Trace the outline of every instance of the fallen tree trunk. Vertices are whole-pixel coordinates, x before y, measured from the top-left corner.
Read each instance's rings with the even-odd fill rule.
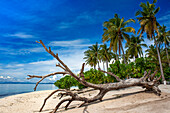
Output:
[[[47,48],[41,40],[39,40],[41,41],[36,43],[40,43],[43,46],[46,51],[59,61],[60,64],[57,64],[56,66],[61,68],[65,71],[61,72],[55,72],[44,76],[28,75],[30,77],[26,79],[39,78],[41,79],[37,82],[35,87],[34,89],[35,91],[37,87],[40,82],[44,79],[50,76],[52,76],[58,74],[64,74],[62,75],[68,74],[73,77],[79,82],[84,85],[84,86],[93,88],[100,91],[99,92],[96,96],[95,96],[91,98],[82,97],[78,95],[79,94],[72,91],[64,89],[58,89],[54,91],[46,98],[45,99],[43,104],[41,108],[40,107],[40,112],[41,112],[46,103],[46,102],[51,96],[57,92],[59,92],[60,98],[61,98],[64,96],[69,96],[69,98],[64,99],[59,102],[53,111],[53,113],[55,113],[63,102],[68,102],[65,107],[66,110],[71,103],[71,102],[76,101],[82,101],[82,104],[79,105],[79,107],[87,103],[93,102],[98,100],[101,101],[102,101],[102,99],[106,93],[112,90],[116,90],[124,88],[126,88],[134,86],[140,86],[144,88],[146,88],[146,90],[152,91],[156,94],[159,95],[161,94],[161,90],[158,87],[159,83],[159,79],[162,77],[156,78],[155,76],[157,72],[156,70],[153,74],[149,74],[152,72],[150,71],[147,73],[145,70],[144,75],[142,78],[133,78],[125,80],[121,80],[119,77],[114,74],[113,73],[104,71],[100,69],[99,70],[110,75],[114,76],[118,82],[114,83],[100,84],[95,84],[85,81],[84,75],[83,73],[85,64],[83,62],[82,68],[80,72],[79,76],[78,76],[71,71],[67,66],[58,56],[58,54],[54,54],[51,50],[51,48],[47,49]]]

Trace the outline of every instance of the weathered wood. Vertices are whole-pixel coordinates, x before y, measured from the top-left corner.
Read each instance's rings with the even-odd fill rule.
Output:
[[[36,84],[34,90],[36,90],[36,88],[41,81],[50,76],[52,76],[58,74],[64,74],[62,75],[68,74],[73,77],[80,83],[87,87],[90,87],[96,90],[99,90],[99,93],[95,96],[90,98],[78,96],[80,95],[77,95],[84,92],[75,92],[70,90],[62,89],[58,89],[52,92],[48,97],[44,99],[44,102],[41,108],[40,107],[40,112],[41,112],[45,105],[47,100],[54,94],[57,92],[61,92],[58,94],[62,97],[59,98],[61,98],[64,96],[68,96],[71,98],[64,99],[62,100],[58,103],[53,111],[53,113],[54,113],[57,111],[61,104],[67,101],[69,101],[68,102],[65,107],[66,110],[70,104],[73,101],[81,101],[83,102],[79,107],[87,103],[93,102],[98,100],[101,101],[102,101],[102,99],[106,93],[112,90],[116,90],[120,89],[125,88],[136,86],[140,86],[147,89],[146,90],[154,91],[153,92],[158,95],[162,94],[161,93],[161,91],[158,87],[159,83],[159,79],[161,78],[161,75],[158,79],[156,78],[155,77],[157,71],[156,71],[151,75],[150,76],[151,71],[148,72],[148,74],[145,70],[144,75],[144,76],[140,78],[131,78],[126,80],[122,80],[117,76],[114,74],[113,73],[104,71],[100,69],[99,70],[103,72],[111,75],[115,77],[118,82],[114,83],[100,84],[95,84],[85,81],[83,72],[85,64],[83,62],[82,68],[80,72],[80,76],[79,77],[70,70],[67,66],[58,56],[58,54],[54,54],[51,49],[52,48],[47,49],[47,48],[41,40],[40,41],[36,43],[40,43],[43,46],[46,51],[59,61],[60,64],[55,65],[65,70],[63,71],[65,72],[57,72],[49,74],[44,76],[28,75],[30,77],[27,79],[37,78],[41,78]]]

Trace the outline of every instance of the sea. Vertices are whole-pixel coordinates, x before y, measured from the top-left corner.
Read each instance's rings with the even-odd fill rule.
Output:
[[[34,91],[35,84],[0,84],[0,98],[1,98],[13,95],[25,93],[32,92]],[[52,90],[59,89],[53,84],[39,84],[37,88],[37,91],[46,90]]]

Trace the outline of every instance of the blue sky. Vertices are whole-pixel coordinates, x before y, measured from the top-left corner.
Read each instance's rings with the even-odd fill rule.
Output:
[[[26,75],[29,74],[43,75],[61,70],[55,67],[55,65],[58,62],[54,59],[47,53],[44,50],[41,46],[34,41],[38,40],[42,40],[47,46],[51,46],[53,51],[58,53],[60,57],[75,73],[79,72],[81,65],[84,62],[83,57],[83,52],[91,45],[97,43],[102,44],[101,40],[103,32],[103,22],[108,20],[113,17],[115,13],[119,14],[122,19],[123,16],[126,20],[131,18],[135,19],[135,12],[141,8],[139,6],[140,2],[146,2],[146,0],[1,0],[0,3],[0,70],[0,81],[26,81]],[[170,29],[170,4],[169,0],[160,0],[155,4],[161,8],[156,17],[158,21],[161,25],[164,24],[166,25],[168,30]],[[52,81],[61,78],[61,75],[48,78],[47,81]],[[138,22],[129,25],[132,26],[137,30],[140,27]],[[145,43],[149,45],[153,43],[148,40],[145,40]],[[90,67],[86,66],[86,70]],[[153,0],[148,0],[151,2]]]

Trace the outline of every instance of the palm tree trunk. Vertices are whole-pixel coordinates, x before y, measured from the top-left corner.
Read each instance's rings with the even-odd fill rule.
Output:
[[[116,60],[119,61],[119,58],[117,52],[116,53]]]
[[[118,58],[117,49],[116,51],[116,61],[120,60]],[[114,51],[113,50],[113,52],[114,52]]]
[[[104,64],[105,62],[103,60],[103,70],[105,70],[105,65]],[[104,73],[103,78],[105,84],[105,78],[104,80],[106,73]]]
[[[138,57],[138,53],[135,57],[134,55],[135,59],[135,62]]]
[[[155,40],[155,35],[153,33],[154,40],[157,50],[158,57],[160,66],[160,69],[162,77],[164,84],[165,85],[166,85],[166,81],[164,76],[163,69],[162,65],[159,51],[156,39]]]
[[[165,43],[165,48],[167,56],[168,64],[169,62],[169,68],[170,66],[169,57],[166,45]]]
[[[98,63],[98,68],[100,68],[99,61]]]
[[[104,64],[105,62],[103,60],[103,69],[105,72],[105,68]]]
[[[107,70],[105,71],[108,71],[108,60],[106,60],[106,68]]]
[[[121,45],[121,47],[124,59],[124,64],[126,64],[124,51],[123,48],[122,43],[120,43]]]

